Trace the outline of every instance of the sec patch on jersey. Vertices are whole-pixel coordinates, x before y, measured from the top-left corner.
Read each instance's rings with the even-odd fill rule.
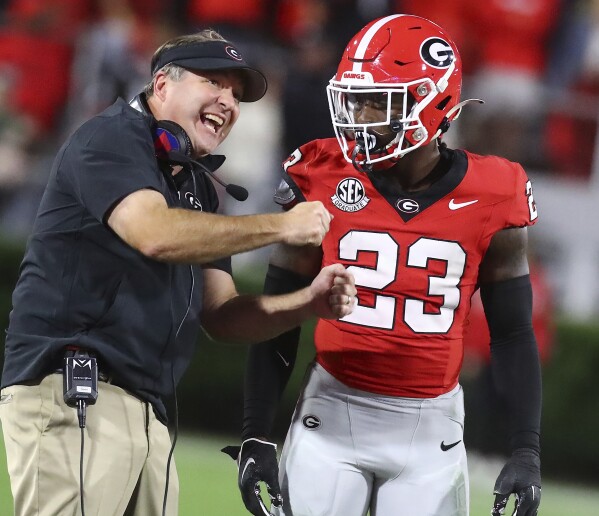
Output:
[[[363,184],[358,178],[348,177],[339,182],[336,188],[336,192],[331,198],[332,203],[339,209],[346,212],[356,212],[366,207],[370,200],[366,195],[365,189]]]

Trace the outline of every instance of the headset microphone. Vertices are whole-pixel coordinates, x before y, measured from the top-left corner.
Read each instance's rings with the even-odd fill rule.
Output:
[[[235,199],[240,202],[244,201],[248,198],[249,194],[247,190],[241,186],[234,184],[226,183],[219,178],[202,163],[193,159],[181,152],[177,151],[168,151],[168,158],[170,162],[182,164],[192,163],[199,167],[215,181],[225,188],[225,191]]]

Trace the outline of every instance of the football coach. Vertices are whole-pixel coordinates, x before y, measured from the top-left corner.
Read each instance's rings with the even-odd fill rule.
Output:
[[[210,177],[225,158],[211,154],[230,132],[240,114],[240,103],[258,101],[268,88],[263,73],[248,65],[237,48],[211,29],[170,40],[156,51],[151,62],[152,80],[130,104],[121,99],[77,129],[57,154],[24,257],[15,291],[5,346],[5,362],[1,382],[0,413],[16,515],[64,515],[68,514],[139,515],[177,514],[178,489],[164,399],[172,395],[192,356],[200,326],[213,338],[231,341],[262,341],[294,327],[309,317],[339,318],[351,313],[356,292],[352,276],[338,263],[323,269],[309,287],[288,294],[255,296],[238,295],[232,278],[230,256],[274,243],[319,246],[333,218],[320,202],[302,203],[287,213],[232,217],[217,214],[218,198]],[[240,186],[228,185],[227,191],[241,200],[247,193]]]

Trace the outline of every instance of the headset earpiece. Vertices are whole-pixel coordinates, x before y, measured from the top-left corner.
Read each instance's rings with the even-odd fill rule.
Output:
[[[159,120],[154,124],[153,131],[153,139],[156,156],[160,159],[169,160],[169,154],[172,152],[179,153],[187,157],[191,157],[192,146],[190,138],[181,126],[173,121],[165,120]]]
[[[142,93],[135,96],[129,103],[133,108],[152,118],[152,134],[156,157],[161,160],[170,161],[169,153],[173,152],[181,155],[190,158],[192,153],[192,144],[190,138],[182,127],[178,124],[169,120],[155,120],[147,102],[146,96]]]

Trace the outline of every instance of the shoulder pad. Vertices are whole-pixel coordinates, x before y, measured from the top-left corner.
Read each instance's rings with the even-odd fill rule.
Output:
[[[275,191],[274,196],[274,201],[281,206],[286,210],[290,209],[297,204],[298,201],[295,194],[293,190],[285,178],[282,178],[278,186]]]

